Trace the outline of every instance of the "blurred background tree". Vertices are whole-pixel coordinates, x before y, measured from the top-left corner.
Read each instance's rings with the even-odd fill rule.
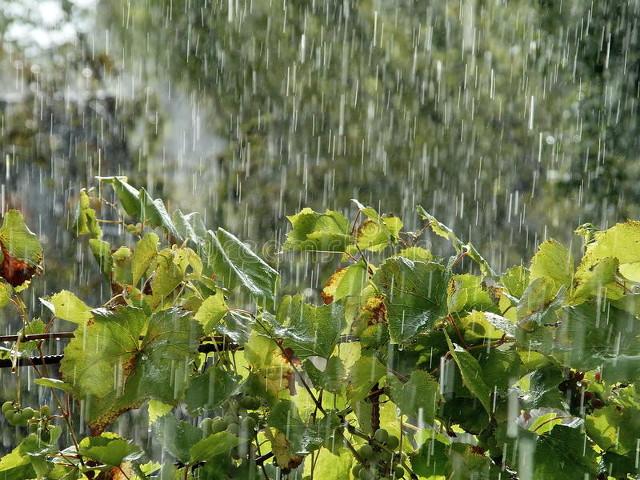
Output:
[[[351,196],[393,212],[410,211],[418,202],[477,243],[497,267],[518,259],[545,235],[569,237],[571,226],[588,221],[603,225],[638,213],[638,192],[633,179],[638,171],[638,1],[438,1],[243,1],[141,0],[133,2],[101,2],[102,16],[118,33],[130,70],[144,62],[147,79],[168,78],[195,97],[194,115],[207,115],[211,130],[226,140],[226,147],[196,166],[190,195],[209,208],[215,219],[254,239],[269,237],[282,226],[282,216],[302,206],[344,208]],[[166,170],[161,182],[170,194],[177,195]],[[217,171],[212,183],[198,181],[199,173]]]

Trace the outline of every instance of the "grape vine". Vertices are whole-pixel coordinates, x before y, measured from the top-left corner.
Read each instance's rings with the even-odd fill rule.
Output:
[[[574,261],[574,251],[551,239],[541,243],[528,266],[516,266],[498,274],[477,250],[419,206],[420,229],[406,232],[400,217],[382,214],[354,200],[352,220],[339,211],[316,212],[307,208],[287,218],[291,226],[282,248],[306,261],[323,262],[328,257],[341,265],[327,277],[316,303],[306,294],[286,295],[281,274],[233,234],[222,228],[208,230],[200,214],[168,211],[164,203],[120,177],[102,177],[99,189],[80,192],[72,225],[79,242],[89,250],[111,296],[103,305],[90,306],[67,289],[40,299],[44,314],[39,317],[27,308],[26,296],[32,280],[43,273],[43,249],[18,210],[5,213],[1,230],[0,306],[7,317],[21,325],[15,334],[2,337],[10,346],[1,351],[0,366],[10,366],[19,388],[3,392],[2,428],[11,428],[17,443],[0,461],[0,479],[422,479],[639,479],[640,395],[635,386],[640,373],[640,222],[620,223],[606,230],[579,227],[583,242],[580,260]],[[116,432],[131,417],[148,426],[146,441],[124,438]],[[454,254],[441,259],[426,248],[431,234],[448,240]],[[43,402],[31,405],[20,394],[29,368]],[[64,350],[52,356],[48,346],[54,338],[64,339]]]

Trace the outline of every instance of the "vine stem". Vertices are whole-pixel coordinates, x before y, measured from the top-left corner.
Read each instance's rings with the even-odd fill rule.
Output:
[[[321,402],[316,396],[300,372],[295,365],[291,363],[292,368],[296,375],[314,403],[315,407],[326,417],[327,413]],[[251,313],[252,316],[264,331],[269,338],[276,344],[285,358],[287,358],[287,354],[279,341],[271,336],[271,334],[264,324],[255,315]],[[345,438],[344,440],[347,447],[352,453],[354,457],[362,464],[362,459],[349,440]],[[344,421],[344,416],[340,419]],[[348,422],[345,422],[347,426],[349,426]]]
[[[293,362],[289,362],[296,376],[313,401],[316,407],[322,414],[326,416],[327,414],[321,403],[315,395]],[[284,349],[279,341],[271,336],[271,334],[262,321],[258,319],[258,317],[252,314],[254,319],[268,336],[278,347],[282,354],[284,358],[288,358],[288,354]]]
[[[79,452],[79,443],[70,418],[70,412],[63,405],[63,403],[60,399],[55,389],[52,388],[51,391],[52,395],[62,414],[63,419],[67,426],[71,438],[77,453],[78,453],[78,459],[83,468],[86,467],[84,463],[83,459]],[[38,376],[41,378],[43,377],[42,373],[39,370],[36,365],[32,365],[32,367]],[[42,352],[41,345],[38,345],[38,349],[42,357]]]

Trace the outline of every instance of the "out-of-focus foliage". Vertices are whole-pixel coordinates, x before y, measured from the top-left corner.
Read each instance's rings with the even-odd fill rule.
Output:
[[[638,213],[638,193],[633,181],[638,170],[638,85],[640,62],[637,28],[640,11],[637,1],[483,1],[385,1],[303,2],[259,0],[248,2],[165,0],[142,0],[121,5],[117,2],[102,2],[105,15],[116,28],[133,65],[138,58],[155,67],[152,75],[168,75],[214,105],[211,124],[229,140],[227,151],[201,169],[222,169],[219,183],[203,186],[224,224],[244,223],[251,238],[266,235],[285,212],[303,204],[318,208],[341,206],[354,195],[371,203],[385,197],[385,207],[395,212],[421,201],[454,227],[469,233],[495,265],[501,266],[505,256],[513,260],[545,233],[562,234],[566,219],[603,225]]]

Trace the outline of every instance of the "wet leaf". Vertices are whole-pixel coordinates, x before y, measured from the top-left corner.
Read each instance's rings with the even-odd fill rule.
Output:
[[[207,252],[208,262],[207,266],[224,287],[232,289],[239,285],[252,295],[258,298],[262,298],[270,301],[274,298],[278,273],[232,234],[223,229],[219,228],[216,234],[209,230],[207,238]]]
[[[388,259],[375,274],[372,281],[384,294],[391,341],[399,344],[410,342],[417,333],[427,330],[433,326],[437,320],[446,315],[447,288],[448,276],[440,265],[432,263],[416,262],[400,257]]]
[[[327,358],[331,355],[339,339],[345,324],[343,306],[339,304],[334,304],[322,306],[316,306],[304,303],[301,296],[291,297],[287,296],[282,301],[278,309],[276,320],[280,326],[275,333],[279,337],[283,339],[283,345],[292,350],[296,357],[302,359],[312,356],[317,356]]]
[[[45,299],[41,299],[42,304],[50,310],[52,314],[58,318],[80,325],[84,324],[92,318],[91,308],[88,306],[74,294],[66,290],[63,290]]]
[[[286,250],[344,252],[352,240],[349,222],[346,217],[339,212],[328,210],[324,213],[315,212],[309,208],[305,208],[297,214],[287,217],[293,229],[287,234],[287,238],[283,248]]]
[[[43,258],[43,250],[38,238],[26,225],[22,214],[16,210],[10,210],[5,213],[0,231],[0,247],[2,251],[2,263],[0,267],[0,274],[11,286],[16,287],[23,284],[39,272]]]
[[[108,466],[120,466],[123,462],[137,460],[143,456],[143,451],[137,446],[113,433],[105,433],[100,436],[83,438],[79,444],[79,453],[86,457]]]

